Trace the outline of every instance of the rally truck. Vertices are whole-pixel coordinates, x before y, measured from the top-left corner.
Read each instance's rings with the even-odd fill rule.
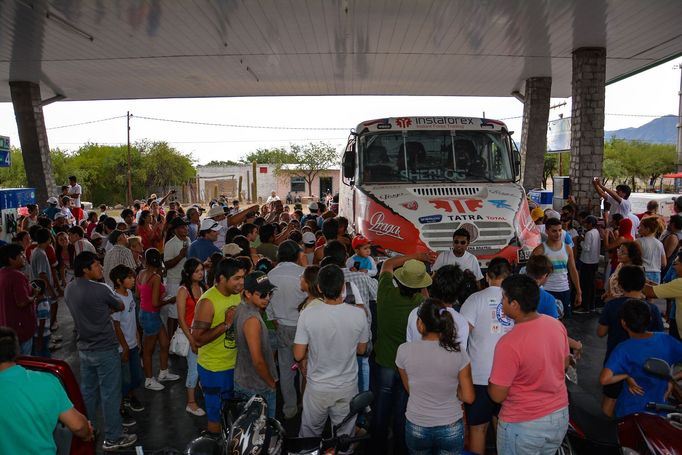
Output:
[[[453,232],[459,228],[465,228],[470,234],[469,251],[476,255],[484,268],[492,257],[501,256],[516,264],[523,263],[540,241],[540,232],[531,220],[525,192],[520,183],[521,159],[504,122],[483,118],[461,117],[394,117],[361,122],[351,133],[342,161],[342,183],[339,196],[340,214],[350,220],[352,229],[386,251],[388,255],[446,251],[451,248]]]

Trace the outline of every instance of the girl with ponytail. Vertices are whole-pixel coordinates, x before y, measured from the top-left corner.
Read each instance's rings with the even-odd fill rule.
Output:
[[[460,347],[453,318],[443,301],[433,298],[427,298],[420,306],[417,313],[417,327],[422,338],[400,345],[397,352],[396,364],[404,386],[409,394],[406,416],[405,436],[406,444],[410,453],[440,453],[459,454],[463,452],[464,436],[462,402],[471,404],[475,398],[469,358],[465,351]]]

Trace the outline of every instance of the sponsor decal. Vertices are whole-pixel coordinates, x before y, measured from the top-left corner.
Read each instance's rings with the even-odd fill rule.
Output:
[[[486,216],[486,219],[490,221],[506,221],[506,218],[501,216]]]
[[[495,315],[498,322],[504,327],[509,327],[513,324],[512,320],[507,317],[504,312],[502,306],[502,302],[499,302],[496,308]]]
[[[450,213],[454,211],[459,213],[476,212],[478,209],[483,207],[483,201],[479,199],[454,200],[442,199],[432,199],[428,201],[436,208],[444,210],[446,212]]]
[[[377,212],[370,218],[369,223],[368,230],[379,236],[387,236],[395,238],[400,240],[404,240],[400,233],[401,227],[390,223],[384,222],[385,216],[383,212]]]
[[[416,210],[419,208],[418,202],[416,201],[408,201],[410,202],[405,202],[400,205],[409,210],[415,211]]]
[[[436,223],[441,222],[442,220],[442,215],[431,215],[429,216],[424,216],[419,218],[419,222],[423,224]]]
[[[489,200],[490,203],[493,204],[496,209],[508,209],[513,211],[514,210],[509,204],[507,200]]]
[[[502,197],[515,198],[515,199],[519,198],[519,194],[515,194],[505,190],[494,187],[489,187],[488,190],[488,194],[491,194],[496,195]]]
[[[452,221],[471,221],[484,220],[483,216],[479,215],[448,215],[447,218]]]
[[[501,127],[505,125],[501,122],[493,120],[487,119],[482,118],[481,121],[480,126],[481,128],[485,127],[489,128],[494,129],[496,125]]]
[[[449,117],[416,117],[416,125],[474,125],[474,118]]]
[[[378,199],[385,200],[393,199],[401,197],[405,193],[399,192],[401,193],[381,194],[379,194],[377,195]]]
[[[412,120],[408,117],[401,117],[396,119],[396,125],[401,128],[406,128],[412,125]]]

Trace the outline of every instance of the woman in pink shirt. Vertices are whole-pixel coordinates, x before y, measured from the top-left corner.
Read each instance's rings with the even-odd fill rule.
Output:
[[[145,268],[141,270],[136,280],[138,293],[140,297],[140,323],[143,329],[143,364],[145,376],[145,388],[156,391],[163,390],[164,386],[159,382],[177,380],[179,376],[168,371],[169,344],[169,337],[161,321],[160,310],[163,305],[175,302],[176,296],[165,297],[166,292],[161,277],[163,258],[160,252],[154,248],[145,250]],[[152,376],[152,358],[158,340],[160,350],[160,371],[157,379]]]

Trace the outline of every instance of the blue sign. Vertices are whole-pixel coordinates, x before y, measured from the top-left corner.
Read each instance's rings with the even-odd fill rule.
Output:
[[[0,136],[0,167],[11,167],[10,142],[10,138],[5,136]]]
[[[419,220],[420,223],[424,224],[441,222],[442,218],[442,215],[437,214],[439,215],[433,215],[420,217]]]

